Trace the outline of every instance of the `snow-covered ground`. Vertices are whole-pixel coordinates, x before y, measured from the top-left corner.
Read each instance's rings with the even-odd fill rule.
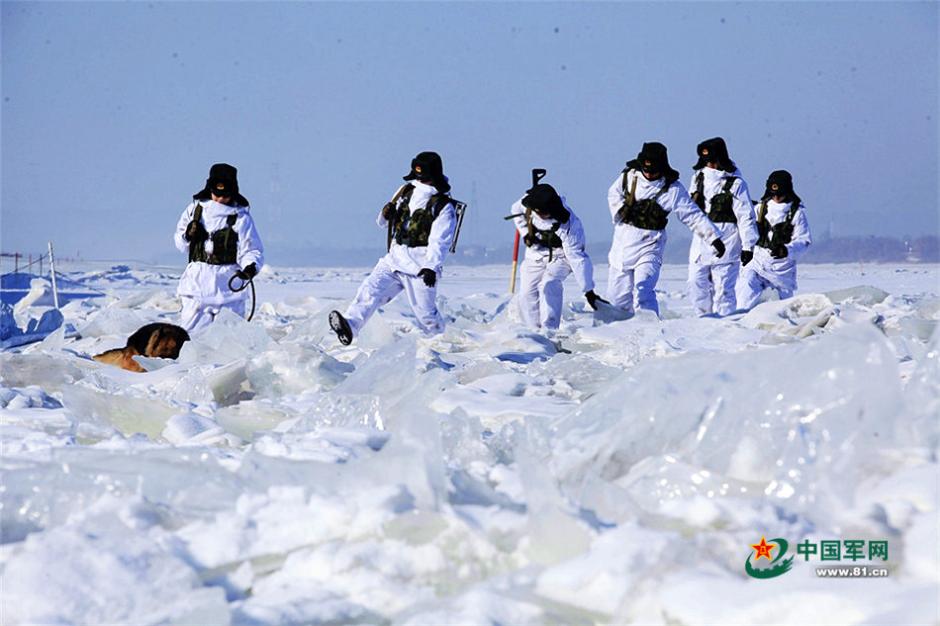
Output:
[[[327,328],[326,313],[349,300],[367,270],[266,268],[257,281],[259,304],[254,322],[225,317],[185,347],[178,362],[146,361],[147,374],[130,373],[89,360],[88,355],[123,345],[128,335],[148,321],[177,321],[176,268],[90,264],[70,268],[69,277],[108,296],[69,302],[62,312],[81,334],[76,340],[58,334],[17,351],[0,353],[2,624],[670,624],[934,624],[938,623],[938,455],[940,400],[940,270],[935,266],[802,266],[798,296],[727,319],[695,319],[685,295],[685,267],[668,265],[660,282],[663,322],[643,315],[621,322],[588,312],[571,280],[562,331],[552,339],[527,331],[511,320],[506,267],[448,268],[440,290],[449,328],[440,338],[422,339],[411,327],[404,301],[395,301],[373,319],[356,345],[342,348]],[[799,542],[887,541],[888,559],[827,561],[799,554],[786,574],[761,580],[747,575],[745,565],[761,537],[786,539],[792,557]],[[826,579],[815,574],[820,565],[887,567],[887,578]],[[38,318],[44,309],[41,297],[17,316]]]

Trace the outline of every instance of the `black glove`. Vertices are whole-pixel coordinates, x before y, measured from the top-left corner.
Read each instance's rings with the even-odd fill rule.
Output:
[[[523,238],[523,242],[526,247],[530,247],[534,245],[535,245],[536,241],[535,237],[531,235],[526,234]]]
[[[776,259],[782,259],[788,257],[788,249],[785,244],[774,244],[771,249],[771,256]]]
[[[599,296],[592,290],[590,290],[584,294],[587,301],[589,305],[592,309],[596,311],[598,302],[609,304],[609,302]]]
[[[753,251],[749,250],[742,250],[740,256],[742,266],[746,266],[753,258]]]
[[[427,268],[423,268],[418,272],[418,276],[422,278],[424,282],[427,287],[431,288],[435,286],[437,277],[435,271]]]
[[[188,225],[184,234],[184,239],[187,241],[206,241],[208,238],[208,234],[201,221],[193,220]]]
[[[250,280],[257,275],[258,271],[255,263],[251,263],[244,268],[236,272],[235,276],[239,278],[244,281]]]
[[[382,211],[382,217],[387,221],[391,221],[395,215],[396,211],[396,206],[391,202],[384,204]]]
[[[724,244],[720,237],[712,241],[710,245],[715,249],[718,259],[724,256],[726,249]]]

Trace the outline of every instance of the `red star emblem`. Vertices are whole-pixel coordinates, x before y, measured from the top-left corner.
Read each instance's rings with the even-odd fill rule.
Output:
[[[771,555],[771,550],[775,548],[775,544],[768,544],[764,536],[762,536],[760,544],[752,544],[751,546],[755,551],[756,554],[755,561],[763,557],[767,558],[768,560],[772,560]]]

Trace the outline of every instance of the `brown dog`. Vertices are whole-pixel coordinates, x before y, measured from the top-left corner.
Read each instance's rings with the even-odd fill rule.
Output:
[[[146,372],[132,357],[136,355],[174,359],[178,358],[182,345],[191,338],[182,327],[166,323],[152,323],[144,326],[130,336],[124,348],[110,350],[94,356],[93,360],[114,365],[133,372]]]

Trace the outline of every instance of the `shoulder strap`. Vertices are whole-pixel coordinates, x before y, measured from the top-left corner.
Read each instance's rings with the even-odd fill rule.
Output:
[[[197,203],[194,209],[193,220],[191,221],[201,221],[203,208],[201,203]]]
[[[401,188],[400,188],[393,198],[392,202],[397,204],[401,200],[409,202],[413,193],[414,187],[413,183],[408,183]]]
[[[526,207],[525,212],[525,220],[526,224],[527,234],[530,239],[534,236],[536,230],[533,223],[532,218],[532,210],[530,207]]]
[[[427,206],[430,210],[432,215],[432,219],[436,219],[440,214],[443,209],[448,203],[452,202],[452,198],[446,193],[439,193],[434,195],[430,198]]]
[[[633,180],[629,193],[624,194],[624,201],[628,206],[632,206],[635,201],[635,195],[637,183],[637,176],[635,173]],[[627,184],[627,180],[630,170],[624,173],[624,185],[623,183],[624,190],[626,190]]]
[[[414,188],[413,184],[409,182],[401,186],[395,193],[390,200],[389,203],[397,206],[400,200],[409,201]]]
[[[730,192],[731,189],[734,183],[737,179],[737,178],[733,176],[727,178],[725,183],[723,187],[723,191],[726,192]]]
[[[790,209],[788,212],[787,220],[791,225],[796,213],[799,209],[799,200],[795,200],[795,201],[791,203]]]
[[[759,223],[764,223],[766,216],[767,204],[767,200],[762,199],[759,205],[756,218],[757,217],[756,221]]]
[[[693,201],[703,211],[705,211],[704,184],[704,171],[699,171],[695,179],[695,188],[692,194]]]
[[[237,219],[237,214],[231,214],[227,216],[227,220],[226,221],[228,226],[231,227],[236,223]]]

